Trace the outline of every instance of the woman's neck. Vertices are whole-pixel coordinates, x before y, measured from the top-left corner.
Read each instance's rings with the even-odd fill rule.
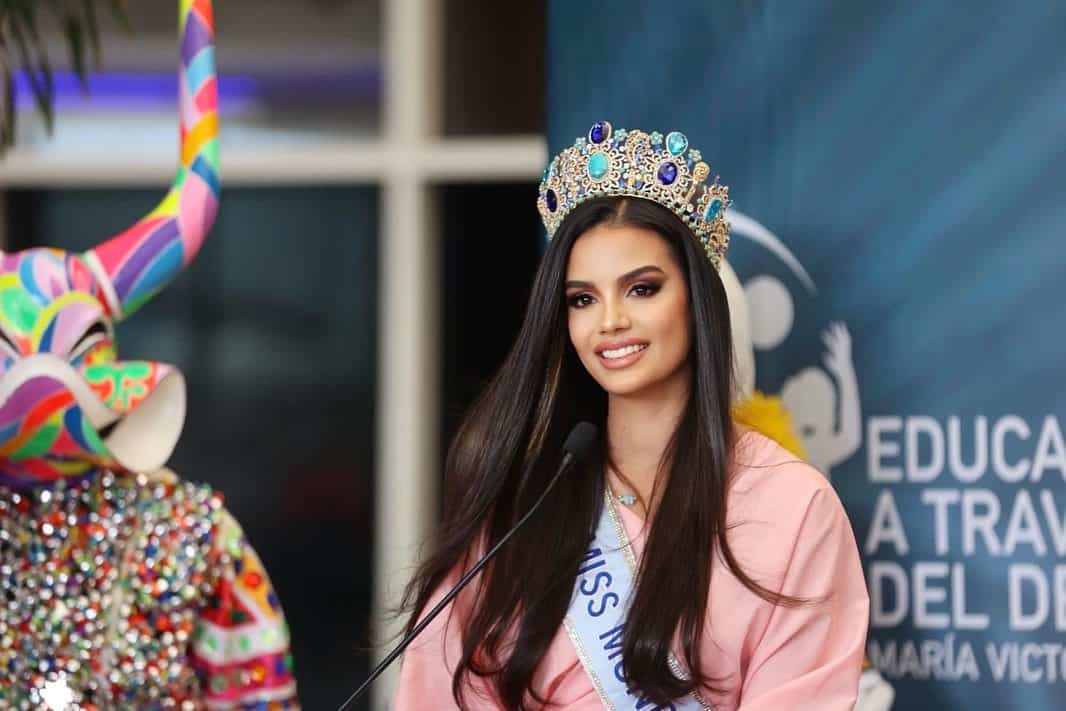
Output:
[[[607,471],[607,479],[616,493],[635,494],[642,505],[636,509],[646,515],[656,507],[654,498],[662,494],[662,485],[656,486],[664,451],[675,431],[685,406],[688,390],[688,382],[678,382],[666,390],[644,396],[610,396],[608,400],[607,429],[607,444],[611,463],[617,471]]]

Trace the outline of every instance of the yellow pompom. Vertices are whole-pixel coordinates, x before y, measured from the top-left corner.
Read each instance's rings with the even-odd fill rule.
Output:
[[[732,415],[735,422],[746,426],[773,440],[800,458],[805,458],[805,452],[801,441],[791,426],[791,418],[781,399],[773,396],[768,396],[758,391],[754,391],[751,397],[733,406]]]

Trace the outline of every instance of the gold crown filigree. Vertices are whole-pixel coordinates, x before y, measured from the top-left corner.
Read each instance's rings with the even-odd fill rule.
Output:
[[[728,187],[720,183],[717,175],[709,184],[710,168],[696,149],[690,149],[686,135],[675,131],[664,136],[658,132],[647,133],[637,130],[614,129],[608,121],[600,121],[593,125],[586,136],[577,139],[574,145],[563,150],[550,163],[541,182],[537,206],[550,239],[569,212],[587,200],[610,196],[629,196],[651,200],[671,210],[688,226],[717,269],[726,253],[729,239],[729,224],[725,219],[725,209],[732,204],[728,196]]]

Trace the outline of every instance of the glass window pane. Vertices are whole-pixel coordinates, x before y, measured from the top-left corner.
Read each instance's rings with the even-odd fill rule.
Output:
[[[446,186],[439,188],[443,237],[442,318],[443,388],[442,441],[445,451],[466,410],[502,363],[518,333],[525,311],[529,288],[544,246],[544,233],[536,208],[537,184],[517,183],[513,184],[469,184]]]
[[[296,150],[331,142],[340,143],[379,135],[382,94],[382,3],[362,0],[294,0],[283,3],[265,3],[258,0],[214,0],[222,139],[224,154],[233,157],[287,149]],[[91,161],[92,157],[117,155],[119,163],[158,160],[176,150],[177,122],[178,3],[173,0],[139,0],[125,3],[130,30],[122,29],[100,5],[101,61],[91,76],[87,94],[74,74],[60,26],[48,12],[41,13],[41,32],[56,76],[56,131],[50,136],[39,118],[27,81],[20,77],[18,84],[19,129],[18,144],[22,154],[43,156],[55,160]]]
[[[518,2],[499,2],[495,0],[443,0],[444,48],[443,133],[450,136],[541,134],[544,130],[544,97],[545,33],[547,9],[545,0]]]

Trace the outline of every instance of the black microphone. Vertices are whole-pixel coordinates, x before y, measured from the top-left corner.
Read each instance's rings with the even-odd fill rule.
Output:
[[[467,572],[460,579],[442,599],[400,642],[375,668],[363,684],[339,707],[337,711],[344,711],[364,694],[371,684],[471,580],[511,537],[534,514],[561,476],[572,467],[575,462],[586,461],[596,442],[598,430],[595,425],[584,421],[579,423],[572,429],[563,445],[564,454],[557,471],[529,511]]]

